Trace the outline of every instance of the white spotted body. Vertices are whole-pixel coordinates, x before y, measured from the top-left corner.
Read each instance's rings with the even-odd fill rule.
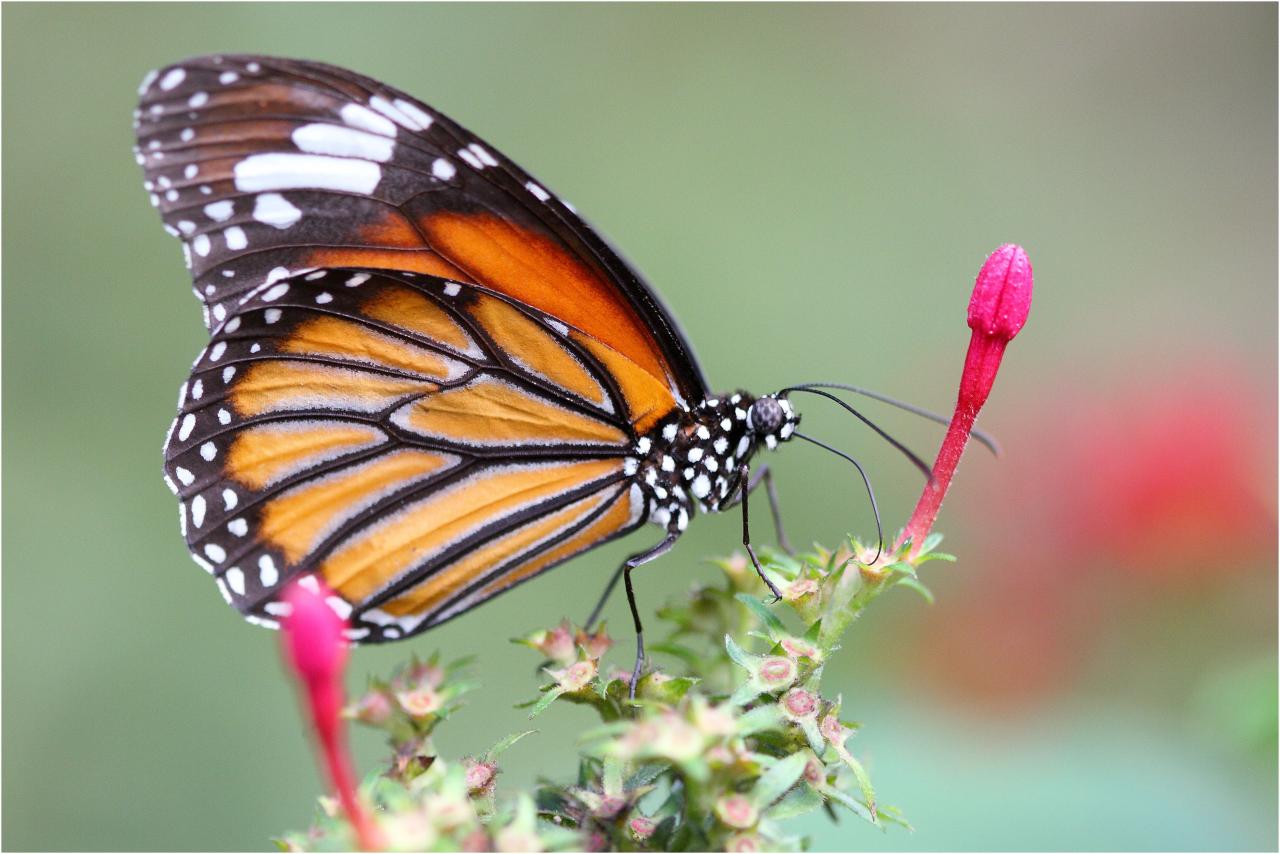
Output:
[[[771,449],[792,436],[799,417],[788,401],[769,396],[757,398],[745,392],[709,399],[689,411],[679,411],[638,440],[635,450],[639,484],[649,506],[649,521],[676,534],[685,530],[694,511],[717,512],[736,498],[741,492],[741,465],[748,463],[762,445]]]

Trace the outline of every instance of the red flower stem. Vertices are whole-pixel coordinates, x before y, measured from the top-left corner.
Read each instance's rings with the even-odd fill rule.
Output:
[[[383,847],[380,834],[357,796],[354,774],[345,739],[345,731],[340,715],[343,702],[342,685],[334,680],[307,685],[313,720],[325,768],[343,811],[354,830],[361,850],[376,851]]]
[[[381,834],[359,800],[353,769],[345,739],[345,727],[342,717],[344,701],[343,675],[347,656],[346,621],[329,606],[328,599],[332,594],[319,578],[310,577],[289,584],[281,599],[290,608],[282,623],[282,636],[286,661],[305,692],[307,708],[319,747],[323,766],[361,849],[370,851],[383,849]]]
[[[956,408],[934,464],[932,477],[926,485],[898,542],[900,548],[908,539],[912,541],[911,557],[918,553],[933,526],[971,434],[977,416],[989,393],[991,385],[987,383],[984,388],[973,381],[975,377],[987,376],[993,379],[1004,352],[1004,342],[975,335],[967,355],[964,376]]]
[[[911,547],[908,560],[918,555],[935,521],[971,434],[976,419],[992,388],[1006,347],[1022,328],[1028,316],[1033,286],[1032,269],[1023,249],[1013,244],[1005,244],[990,255],[977,276],[968,311],[968,325],[973,330],[960,383],[955,410],[929,479],[894,549],[899,549],[910,539]]]

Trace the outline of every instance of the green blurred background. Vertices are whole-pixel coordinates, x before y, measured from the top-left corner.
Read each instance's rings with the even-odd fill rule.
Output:
[[[852,745],[870,768],[883,801],[903,807],[916,833],[811,821],[816,849],[1276,849],[1276,7],[1272,5],[870,6],[7,4],[3,8],[3,523],[3,846],[8,849],[262,849],[272,834],[308,824],[320,786],[272,634],[241,623],[187,557],[160,470],[160,443],[203,332],[178,249],[148,204],[130,150],[135,87],[147,70],[199,52],[269,52],[343,64],[407,90],[471,127],[568,198],[617,241],[671,302],[716,384],[765,391],[790,382],[840,378],[948,410],[968,337],[963,311],[983,256],[1005,240],[1025,245],[1037,270],[1036,305],[983,418],[1005,443],[1003,460],[971,454],[939,522],[960,564],[931,572],[934,607],[904,592],[878,604],[855,629],[828,685],[843,686],[846,710],[866,725]],[[356,651],[351,686],[415,651],[478,654],[484,689],[442,735],[451,754],[477,750],[525,722],[512,703],[534,695],[533,661],[507,638],[587,611],[600,583],[639,538],[591,554],[411,644]],[[872,533],[866,503],[845,472],[811,449],[788,446],[775,465],[793,540],[833,542],[846,531]],[[902,525],[920,485],[911,468],[868,433],[816,403],[804,408],[809,430],[856,453],[872,470],[889,527]],[[717,573],[700,559],[734,549],[737,517],[701,519],[673,556],[643,570],[639,591],[646,609]],[[571,772],[574,736],[589,718],[570,710],[540,719],[541,734],[509,752],[503,786]],[[889,427],[930,457],[941,434],[933,427],[868,403]],[[356,742],[362,768],[372,769],[383,747],[363,733]],[[609,615],[625,627],[620,598]]]

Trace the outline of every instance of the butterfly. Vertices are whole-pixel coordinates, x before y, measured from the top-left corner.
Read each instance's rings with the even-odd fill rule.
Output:
[[[166,230],[180,240],[210,336],[179,393],[179,409],[163,450],[165,479],[179,500],[181,529],[193,558],[211,574],[224,598],[254,624],[275,627],[288,608],[277,596],[292,579],[323,579],[355,642],[391,642],[434,627],[585,551],[652,524],[662,539],[630,557],[613,575],[588,625],[622,576],[643,657],[642,631],[630,571],[668,552],[695,514],[741,504],[744,544],[762,578],[749,533],[748,494],[764,481],[782,545],[786,545],[767,467],[752,465],[757,453],[795,437],[799,416],[785,394],[712,393],[687,340],[653,288],[565,202],[497,150],[431,107],[372,79],[326,64],[266,57],[225,55],[193,58],[147,75],[139,90],[136,157]]]

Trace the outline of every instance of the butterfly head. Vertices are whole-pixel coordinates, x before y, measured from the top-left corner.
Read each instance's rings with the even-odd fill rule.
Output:
[[[746,423],[756,443],[762,443],[770,449],[774,449],[780,441],[785,441],[791,438],[800,419],[799,415],[785,398],[774,395],[765,395],[755,400],[748,409]]]

